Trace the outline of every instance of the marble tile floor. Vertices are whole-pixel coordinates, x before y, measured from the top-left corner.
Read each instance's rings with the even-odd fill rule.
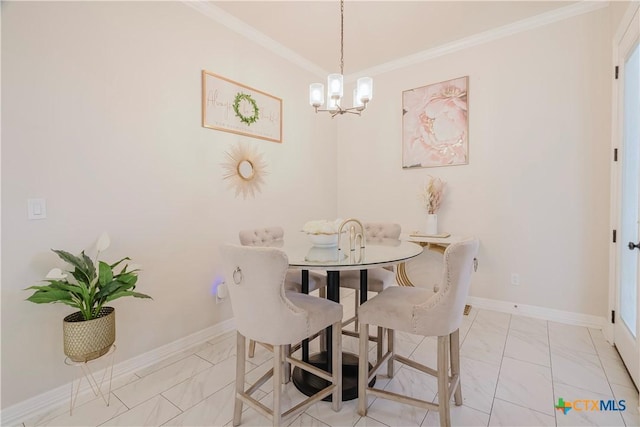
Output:
[[[461,359],[463,406],[451,406],[452,425],[459,426],[640,426],[640,416],[637,409],[638,394],[615,349],[607,344],[600,330],[586,328],[474,308],[463,320],[461,331]],[[235,332],[231,332],[140,371],[113,384],[109,407],[101,399],[88,396],[79,401],[71,417],[66,406],[24,421],[23,426],[231,426],[235,369]],[[438,426],[439,418],[437,412],[418,409],[386,400],[371,398],[366,418],[357,414],[355,401],[344,402],[341,412],[332,411],[329,403],[320,402],[289,422],[289,426]],[[378,386],[435,401],[437,394],[436,379],[397,363],[393,380],[379,374]],[[435,366],[436,340],[398,332],[396,340],[398,352],[420,362]],[[627,401],[626,411],[569,411],[566,415],[553,408],[561,396],[566,402],[579,399]],[[271,353],[258,345],[255,357],[247,362],[247,381],[255,380],[271,367]],[[244,405],[242,426],[268,426],[269,421]],[[284,386],[283,401],[291,406],[304,398],[291,383]],[[270,407],[272,395],[270,380],[257,393],[263,403]],[[342,293],[346,319],[353,310],[353,292],[348,290]],[[356,338],[343,336],[344,350],[356,353],[358,347]],[[371,343],[370,360],[375,359],[375,348]]]

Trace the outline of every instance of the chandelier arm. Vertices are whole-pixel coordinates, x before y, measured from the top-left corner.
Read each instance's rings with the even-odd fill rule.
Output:
[[[346,109],[342,110],[346,113],[349,113],[359,115],[361,115],[361,111],[363,111],[364,110],[358,107],[353,107],[351,108]]]
[[[316,113],[321,112],[327,112],[332,114],[340,114],[345,111],[347,110],[343,109],[336,109],[332,110],[328,109],[319,109],[319,108],[315,110]]]
[[[331,113],[332,117],[339,114],[352,113],[352,114],[361,115],[361,112],[366,109],[366,104],[359,107],[354,107],[344,108],[340,106],[337,106],[337,109],[321,109],[315,106],[315,113],[322,112],[327,112]]]

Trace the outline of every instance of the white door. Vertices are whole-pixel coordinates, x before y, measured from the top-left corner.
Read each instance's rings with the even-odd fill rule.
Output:
[[[620,205],[618,249],[618,270],[616,311],[614,329],[614,342],[636,385],[639,385],[640,357],[638,335],[640,331],[638,313],[640,274],[640,116],[640,47],[639,43],[640,25],[640,16],[637,10],[618,47],[618,67],[619,65],[617,116],[618,142],[620,149]]]

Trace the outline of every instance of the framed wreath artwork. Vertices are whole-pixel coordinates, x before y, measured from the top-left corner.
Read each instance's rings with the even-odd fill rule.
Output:
[[[468,76],[458,78],[405,91],[402,95],[402,132],[403,168],[410,168],[431,167],[468,164]]]
[[[202,69],[202,127],[218,130],[275,142],[282,142],[282,100],[266,93]]]

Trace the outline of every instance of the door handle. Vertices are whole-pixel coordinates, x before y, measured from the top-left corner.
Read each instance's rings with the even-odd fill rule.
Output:
[[[640,243],[636,244],[632,243],[634,242],[629,242],[628,244],[628,248],[631,250],[633,250],[637,248],[640,248]]]

